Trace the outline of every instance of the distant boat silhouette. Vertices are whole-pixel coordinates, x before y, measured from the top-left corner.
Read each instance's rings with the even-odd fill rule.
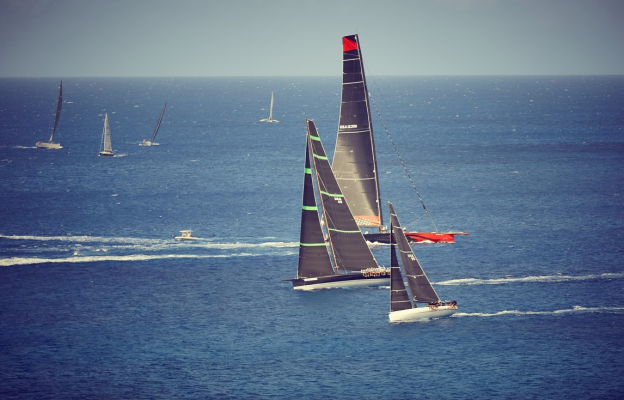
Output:
[[[107,114],[106,112],[105,117],[104,126],[102,136],[101,146],[101,150],[99,153],[100,156],[114,156],[114,152],[113,152],[111,143],[109,123]]]
[[[272,113],[274,100],[273,92],[272,91],[271,96],[270,111],[268,119],[261,119],[260,122],[265,122],[276,123],[280,122],[278,120],[274,120],[272,117]]]
[[[146,146],[152,146],[159,145],[159,143],[155,143],[154,141],[158,132],[165,112],[167,105],[167,103],[165,103],[164,108],[163,108],[158,121],[155,129],[152,135],[151,139],[144,139],[141,145]]]
[[[62,107],[62,79],[60,84],[55,117],[51,135],[48,142],[37,142],[36,145],[37,148],[46,149],[60,149],[63,147],[58,143],[54,143],[54,136],[57,129],[61,113]]]

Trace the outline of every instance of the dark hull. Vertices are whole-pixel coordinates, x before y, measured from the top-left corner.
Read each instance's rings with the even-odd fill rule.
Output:
[[[361,273],[352,273],[348,274],[344,274],[318,277],[314,278],[292,279],[293,289],[298,290],[311,290],[331,288],[360,287],[372,286],[389,285],[390,283],[390,276],[387,274],[379,276],[365,276]]]
[[[445,233],[433,232],[406,232],[405,234],[409,242],[415,243],[422,242],[445,243],[453,243],[455,240],[455,235],[469,235],[468,233],[458,232],[449,232]],[[371,243],[377,243],[390,244],[390,233],[373,233],[371,234],[364,234],[364,238]]]

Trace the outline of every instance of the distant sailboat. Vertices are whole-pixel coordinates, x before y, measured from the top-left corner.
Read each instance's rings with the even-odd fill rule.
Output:
[[[327,157],[313,121],[307,120],[307,139],[305,160],[299,255],[297,278],[287,280],[292,282],[294,290],[309,290],[330,288],[389,285],[389,270],[378,265],[354,219],[334,177]],[[321,225],[315,198],[314,183],[315,183],[321,204],[323,219],[327,234],[327,244]],[[331,258],[328,249],[328,244],[331,251]]]
[[[280,122],[278,120],[274,120],[272,117],[272,113],[274,100],[273,92],[272,91],[271,96],[270,111],[268,119],[261,119],[260,122],[265,122],[276,123]]]
[[[113,153],[110,135],[110,130],[108,117],[106,112],[105,117],[104,126],[102,135],[101,146],[101,150],[99,153],[100,156],[114,156],[114,151]]]
[[[370,242],[390,243],[390,236],[383,223],[381,207],[378,172],[368,93],[358,35],[343,36],[343,77],[339,123],[332,169],[359,226],[363,228],[379,228],[379,233],[365,233],[365,238]],[[434,242],[454,242],[454,235],[468,235],[462,232],[406,232],[408,239],[413,242],[429,241]]]
[[[61,113],[62,107],[62,79],[60,84],[56,110],[54,122],[50,138],[48,142],[37,142],[36,145],[37,148],[46,149],[60,149],[63,147],[58,143],[54,143],[54,136],[56,132],[58,125]]]
[[[164,108],[163,108],[158,121],[155,129],[152,135],[151,139],[144,139],[142,143],[140,144],[143,146],[152,146],[159,145],[159,143],[154,142],[155,139],[158,132],[165,112],[167,105],[167,103],[165,103]]]
[[[390,322],[411,322],[423,319],[439,318],[449,316],[457,311],[457,303],[453,301],[445,303],[441,302],[412,250],[404,233],[392,204],[388,201],[391,219],[391,229],[395,234],[390,237],[391,243],[391,272],[390,309],[389,318]],[[409,291],[413,302],[413,306],[405,286],[394,247],[398,245],[400,257],[407,280]],[[418,302],[427,303],[427,307],[416,308]]]

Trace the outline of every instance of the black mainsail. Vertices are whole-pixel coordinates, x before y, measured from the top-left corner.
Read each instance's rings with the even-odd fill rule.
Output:
[[[167,102],[166,102],[163,109],[161,113],[157,124],[152,136],[150,140],[150,142],[153,142],[155,139],[160,127],[167,105]]]
[[[374,141],[367,88],[358,35],[343,36],[343,76],[339,124],[336,144],[332,167],[337,180],[350,206],[359,227],[378,227],[383,226],[383,222],[380,204],[380,197]]]
[[[297,278],[306,278],[333,275],[334,271],[330,259],[320,222],[314,191],[310,160],[308,139],[306,141],[306,148],[304,178],[304,185],[302,203],[301,225],[299,255]]]
[[[62,80],[60,82],[59,93],[56,108],[55,117],[50,138],[48,142],[37,142],[36,145],[37,148],[52,149],[57,149],[61,148],[60,143],[54,143],[54,136],[57,130],[58,124],[60,119],[62,108],[63,97]]]
[[[327,230],[330,246],[336,269],[343,271],[361,271],[369,268],[374,269],[379,267],[362,234],[346,201],[339,185],[335,177],[313,121],[307,119],[308,131],[308,141],[312,154],[315,175],[321,203],[323,219]]]
[[[401,262],[407,278],[408,287],[414,304],[418,302],[435,303],[441,302],[438,296],[433,288],[410,246],[398,219],[397,215],[392,204],[388,202],[391,220],[391,224],[399,251]]]
[[[57,102],[57,106],[54,123],[52,132],[51,136],[49,140],[50,143],[53,142],[55,132],[56,132],[62,109],[62,81],[61,79],[59,90],[59,94]]]

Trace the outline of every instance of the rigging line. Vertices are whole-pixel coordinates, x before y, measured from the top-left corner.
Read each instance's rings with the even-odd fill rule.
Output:
[[[397,147],[379,111],[375,101],[370,93],[368,93],[370,101],[373,105],[378,116],[391,143],[395,151],[398,156],[402,166],[410,182],[416,193],[418,198],[421,203],[426,214],[429,218],[437,233],[439,231],[422,198],[415,184]],[[385,103],[385,99],[381,96],[382,99]],[[376,84],[375,80],[372,81]]]

